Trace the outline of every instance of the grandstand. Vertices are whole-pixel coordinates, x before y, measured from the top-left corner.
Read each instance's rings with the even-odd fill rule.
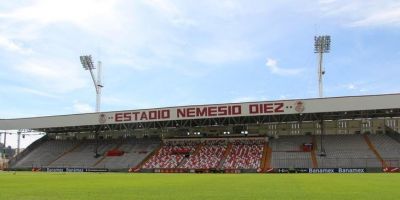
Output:
[[[184,162],[180,168],[191,169],[215,169],[219,167],[221,162],[222,162],[223,158],[227,151],[229,151],[227,148],[227,143],[228,143],[226,139],[221,139],[217,140],[213,139],[215,140],[205,140],[204,142],[200,143],[198,147],[194,153],[187,158],[187,161]]]
[[[256,140],[242,139],[232,141],[232,146],[229,153],[224,161],[223,168],[226,169],[257,169],[261,168],[261,160],[265,141],[260,139]]]
[[[400,167],[400,136],[399,132],[400,114],[400,94],[365,96],[259,102],[191,106],[99,113],[0,120],[0,130],[24,129],[45,132],[45,136],[32,144],[22,152],[9,161],[9,168],[19,170],[66,170],[64,169],[145,172],[271,172],[299,169],[334,169],[338,168],[365,169],[373,171],[380,171],[384,168]]]
[[[350,167],[354,168],[371,167],[382,167],[381,163],[373,151],[368,145],[364,139],[362,135],[330,135],[323,138],[325,146],[326,156],[318,157],[318,162],[319,166],[324,168],[329,167]]]
[[[309,168],[313,167],[311,157],[311,153],[303,150],[302,145],[306,143],[312,143],[312,137],[307,135],[308,136],[283,136],[277,139],[272,140],[270,145],[272,149],[272,157],[271,166],[275,168]]]

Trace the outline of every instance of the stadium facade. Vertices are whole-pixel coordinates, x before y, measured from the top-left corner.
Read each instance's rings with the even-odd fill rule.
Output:
[[[28,129],[47,133],[44,137],[35,142],[17,156],[10,160],[9,165],[10,169],[29,169],[55,171],[81,171],[112,170],[154,172],[208,172],[212,171],[235,172],[287,172],[291,171],[316,173],[320,172],[353,172],[398,170],[400,158],[400,94],[377,95],[287,100],[186,106],[81,114],[0,120],[0,130]]]

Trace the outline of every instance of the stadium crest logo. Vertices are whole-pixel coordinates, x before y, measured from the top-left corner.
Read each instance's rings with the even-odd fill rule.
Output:
[[[100,114],[99,116],[99,120],[98,118],[100,124],[102,124],[106,123],[106,121],[107,119],[105,114]]]
[[[304,103],[301,101],[296,101],[295,104],[295,110],[300,113],[302,113],[305,109]]]

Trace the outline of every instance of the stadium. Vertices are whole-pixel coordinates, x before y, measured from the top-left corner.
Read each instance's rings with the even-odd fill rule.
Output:
[[[7,130],[17,129],[47,133],[8,161],[4,173],[0,173],[0,179],[5,185],[0,190],[1,199],[202,199],[206,198],[219,199],[296,199],[300,198],[321,199],[390,199],[397,194],[398,181],[400,144],[399,129],[400,94],[378,95],[254,102],[206,105],[197,105],[135,110],[1,120],[0,127]]]
[[[214,1],[138,0],[31,0],[27,1],[10,1],[0,6],[0,200],[32,200],[55,199],[59,200],[166,199],[181,200],[228,199],[396,199],[400,194],[400,89],[398,82],[400,49],[397,44],[400,24],[400,5],[390,0],[372,1],[341,1],[329,0],[307,1],[251,1],[229,0]],[[331,54],[331,34],[335,45]]]
[[[254,102],[174,107],[56,116],[1,120],[0,127],[5,130],[31,130],[47,133],[44,137],[36,141],[8,162],[8,169],[13,170],[24,170],[56,172],[67,172],[104,171],[171,173],[291,173],[333,173],[398,172],[400,161],[399,125],[400,109],[400,94],[389,94],[385,95],[357,96],[331,98],[301,99],[278,101]]]

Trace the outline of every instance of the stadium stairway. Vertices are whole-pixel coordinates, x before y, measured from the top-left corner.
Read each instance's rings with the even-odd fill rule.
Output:
[[[224,153],[222,159],[221,157],[220,163],[219,163],[217,168],[221,169],[223,166],[227,157],[231,151],[233,146],[233,144],[229,142],[227,147]]]
[[[317,140],[315,135],[312,136],[312,141],[313,147],[311,153],[310,151],[311,155],[311,156],[313,168],[318,168],[318,163],[316,153]]]
[[[263,155],[261,165],[261,170],[262,172],[266,172],[270,167],[272,154],[272,149],[273,148],[269,147],[268,143],[265,143],[263,149]]]
[[[263,146],[263,151],[261,161],[261,170],[263,171],[265,168],[266,161],[268,148],[268,144],[266,142]]]
[[[189,156],[195,156],[200,153],[201,148],[203,147],[203,143],[201,142],[196,146],[195,150],[192,155]],[[190,157],[184,157],[177,166],[176,169],[180,168],[184,168],[182,167],[184,166],[187,161],[188,163],[188,161]]]
[[[383,167],[387,167],[387,164],[386,163],[375,147],[374,145],[369,138],[367,134],[362,135],[364,136],[365,141],[368,145],[370,149],[375,155],[380,162],[381,162],[382,166]]]
[[[73,151],[79,147],[81,146],[82,142],[80,142],[78,143],[70,149],[67,151],[63,153],[54,160],[47,165],[49,166],[55,162],[60,159],[67,154]]]
[[[141,167],[147,162],[162,149],[163,145],[162,141],[161,144],[151,153],[139,163],[139,164],[135,166],[131,166],[131,167],[129,171],[131,172],[135,172],[143,168]]]
[[[102,158],[97,161],[96,160],[96,164],[95,162],[92,167],[95,167],[102,163],[107,157],[106,155],[107,151],[102,155]],[[124,143],[122,139],[117,146],[114,148],[112,149],[119,149]]]

